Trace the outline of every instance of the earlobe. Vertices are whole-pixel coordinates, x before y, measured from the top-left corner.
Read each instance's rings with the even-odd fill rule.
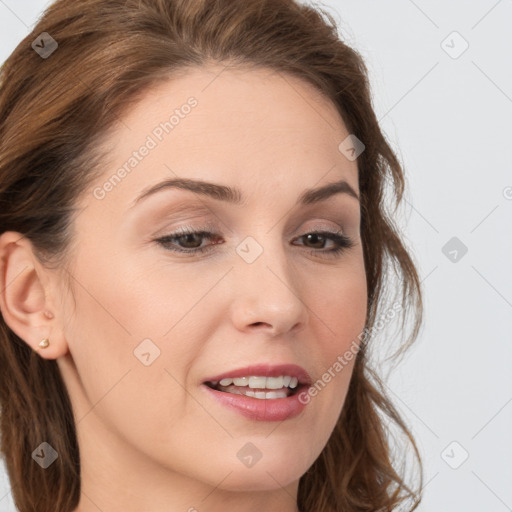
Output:
[[[0,237],[0,309],[3,319],[13,332],[41,355],[42,349],[46,357],[58,357],[57,350],[65,348],[59,342],[60,334],[55,318],[47,291],[49,280],[45,270],[35,256],[31,242],[20,233],[12,232],[5,232]],[[56,342],[51,345],[51,349],[40,345],[41,340],[51,338]]]

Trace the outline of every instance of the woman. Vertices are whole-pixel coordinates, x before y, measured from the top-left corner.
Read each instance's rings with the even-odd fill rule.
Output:
[[[0,93],[0,133],[1,375],[1,438],[15,503],[20,511],[165,511],[392,511],[403,502],[414,511],[420,498],[394,466],[386,418],[403,430],[419,460],[415,442],[368,363],[369,350],[386,324],[413,307],[416,319],[408,343],[416,338],[421,321],[421,293],[415,266],[386,212],[382,191],[389,179],[398,204],[404,189],[403,171],[380,130],[371,105],[367,71],[360,56],[340,40],[332,17],[289,0],[57,0],[4,64]],[[391,287],[390,264],[401,279],[401,295],[394,303],[385,292]]]

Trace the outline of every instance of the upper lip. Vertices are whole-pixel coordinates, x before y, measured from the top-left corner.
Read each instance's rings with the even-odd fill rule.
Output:
[[[306,370],[299,366],[294,364],[282,364],[278,365],[262,364],[257,364],[224,372],[224,373],[207,378],[204,382],[217,382],[225,378],[247,377],[251,376],[270,377],[288,376],[295,377],[298,379],[299,384],[305,384],[310,385],[312,381],[310,376]]]

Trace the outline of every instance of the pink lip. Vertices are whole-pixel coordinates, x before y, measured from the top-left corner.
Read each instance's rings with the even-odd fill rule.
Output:
[[[201,387],[213,398],[221,404],[234,411],[252,420],[265,421],[283,421],[296,416],[302,412],[307,405],[299,400],[299,394],[308,388],[312,381],[308,373],[299,366],[291,364],[275,365],[259,364],[226,372],[206,379]],[[252,376],[273,377],[286,376],[296,377],[299,383],[295,393],[287,398],[273,399],[259,399],[248,396],[219,391],[210,387],[205,383],[214,381],[218,382],[224,378],[234,378]]]
[[[299,401],[299,394],[309,387],[306,385],[299,386],[297,393],[286,398],[274,399],[259,399],[247,396],[218,391],[204,384],[200,387],[222,405],[252,420],[265,421],[269,422],[274,421],[283,421],[295,417],[303,411],[307,404]]]
[[[247,377],[251,376],[272,377],[287,376],[296,377],[300,384],[311,384],[312,380],[308,373],[300,366],[293,364],[272,365],[268,364],[259,364],[230,371],[205,379],[204,382],[220,381],[225,378]]]

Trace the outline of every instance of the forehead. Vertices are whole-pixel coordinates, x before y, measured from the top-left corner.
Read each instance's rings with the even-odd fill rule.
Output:
[[[264,186],[268,194],[278,188],[299,183],[301,189],[343,178],[357,191],[357,162],[348,160],[340,150],[339,145],[349,134],[335,106],[312,85],[293,76],[262,68],[226,68],[222,65],[187,70],[178,76],[157,84],[145,92],[110,133],[107,139],[109,162],[103,180],[122,166],[125,170],[122,187],[116,186],[111,195],[133,200],[143,189],[160,178],[182,177],[229,183],[245,190],[254,191]],[[150,147],[142,158],[133,154],[145,146]]]

